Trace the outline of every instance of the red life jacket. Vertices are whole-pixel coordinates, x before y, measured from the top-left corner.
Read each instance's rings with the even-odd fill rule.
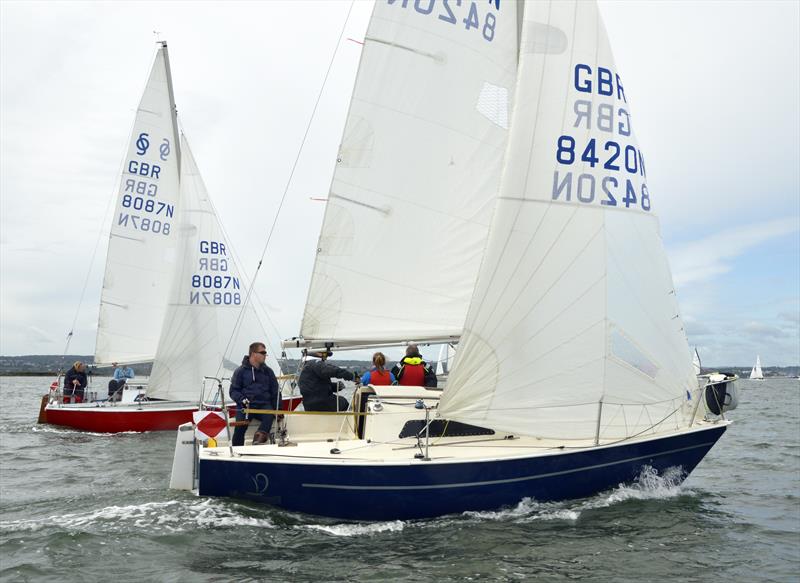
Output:
[[[410,364],[406,362],[402,362],[403,365],[402,372],[399,379],[398,384],[404,386],[425,386],[425,367],[421,364]]]
[[[391,379],[389,371],[379,371],[376,369],[370,371],[369,384],[380,386],[383,385],[391,385]]]

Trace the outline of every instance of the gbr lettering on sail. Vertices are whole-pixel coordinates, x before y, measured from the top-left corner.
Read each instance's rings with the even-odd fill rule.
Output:
[[[573,67],[571,93],[572,128],[556,138],[554,153],[557,166],[554,172],[551,198],[555,201],[573,202],[647,211],[651,210],[650,194],[646,184],[646,173],[643,155],[636,142],[631,129],[631,117],[620,76],[609,68],[579,63]]]

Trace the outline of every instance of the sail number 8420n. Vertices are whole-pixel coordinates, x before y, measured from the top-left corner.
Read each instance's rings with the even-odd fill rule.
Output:
[[[496,14],[490,10],[486,11],[482,20],[481,11],[475,1],[461,0],[385,0],[390,5],[395,5],[402,8],[412,9],[420,15],[434,17],[442,23],[453,25],[463,25],[465,30],[479,30],[484,40],[492,42],[495,36],[496,23]],[[499,0],[489,0],[488,5],[499,5]]]

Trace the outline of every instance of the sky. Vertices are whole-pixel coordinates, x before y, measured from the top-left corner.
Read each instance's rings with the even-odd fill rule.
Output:
[[[288,2],[20,2],[0,1],[0,355],[59,354],[64,350],[67,332],[75,326],[69,353],[92,354],[110,215],[134,114],[153,59],[157,38],[168,41],[179,119],[243,270],[253,274],[285,191],[286,196],[256,284],[260,302],[271,321],[270,342],[298,334],[325,204],[311,199],[327,196],[359,53],[370,2],[349,3],[332,0]],[[725,2],[599,1],[631,110],[638,140],[648,162],[648,188],[659,195],[661,228],[689,341],[697,346],[705,366],[751,366],[759,353],[764,367],[800,364],[800,3],[793,1]],[[433,359],[439,351],[429,347],[423,354]],[[323,81],[330,62],[334,62],[323,90]]]

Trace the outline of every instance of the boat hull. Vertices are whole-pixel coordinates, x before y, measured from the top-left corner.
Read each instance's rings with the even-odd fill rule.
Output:
[[[45,423],[81,430],[104,433],[161,431],[174,430],[183,423],[192,422],[192,413],[198,410],[198,405],[185,404],[181,406],[153,408],[138,408],[134,406],[101,407],[93,406],[49,406],[45,408]]]
[[[524,498],[532,498],[538,501],[553,501],[586,497],[635,480],[647,466],[661,473],[669,468],[680,467],[684,478],[691,472],[726,430],[723,425],[672,436],[572,452],[508,459],[473,461],[430,461],[416,460],[401,464],[287,462],[268,458],[201,458],[199,468],[199,495],[234,497],[278,506],[293,511],[355,520],[387,520],[423,518],[458,512],[488,510],[516,504]]]
[[[152,402],[141,404],[108,406],[104,404],[58,405],[47,405],[48,396],[44,395],[38,422],[68,427],[75,429],[104,433],[162,431],[174,431],[182,424],[193,422],[192,413],[199,410],[197,405],[185,402]],[[294,410],[302,401],[302,397],[290,397],[282,399],[281,410]],[[235,407],[229,407],[230,416],[235,416]]]

